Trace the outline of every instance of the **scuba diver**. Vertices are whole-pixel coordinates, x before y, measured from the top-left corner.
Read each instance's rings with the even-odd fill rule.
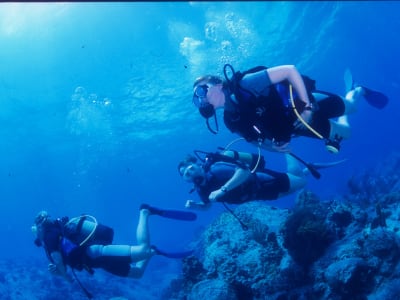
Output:
[[[278,172],[265,168],[265,160],[262,156],[245,152],[239,152],[232,150],[224,150],[221,152],[210,153],[199,151],[195,151],[195,156],[190,154],[178,164],[178,169],[179,173],[185,181],[195,184],[192,191],[196,191],[201,201],[186,200],[186,208],[203,209],[208,209],[213,202],[218,202],[238,204],[255,200],[274,200],[299,190],[305,186],[307,182],[305,176],[309,172],[308,168],[302,169],[295,158],[289,154],[285,154],[287,165],[287,173]],[[319,169],[333,166],[343,162],[345,160],[324,164],[318,163],[311,164],[313,167]],[[203,152],[203,158],[197,153]]]
[[[80,271],[84,269],[93,274],[93,268],[101,268],[110,273],[122,277],[141,278],[151,257],[155,255],[161,255],[172,258],[182,258],[189,255],[194,251],[186,251],[174,253],[165,252],[150,244],[150,238],[148,226],[148,219],[150,215],[157,215],[162,217],[186,221],[192,221],[196,219],[196,214],[184,211],[159,209],[143,203],[140,208],[140,215],[136,231],[137,245],[133,246],[127,245],[116,245],[112,244],[114,232],[112,228],[98,223],[94,216],[86,215],[70,219],[67,217],[52,219],[46,211],[38,212],[31,230],[36,236],[35,242],[36,246],[43,246],[49,262],[48,269],[51,274],[61,276],[70,282],[74,281],[67,271],[66,265],[71,268],[72,273],[89,298],[90,293],[82,287],[73,269]]]
[[[385,107],[389,99],[383,94],[355,84],[351,75],[350,71],[346,70],[345,79],[347,94],[344,98],[331,93],[316,90],[315,81],[299,73],[294,65],[285,65],[268,68],[261,66],[253,68],[244,72],[235,72],[231,65],[226,64],[223,71],[225,79],[212,75],[203,76],[195,80],[193,87],[193,104],[198,108],[201,115],[205,118],[209,130],[214,133],[218,133],[218,124],[215,111],[222,107],[224,111],[224,123],[230,131],[241,136],[251,143],[257,143],[265,149],[272,151],[288,152],[288,146],[292,137],[303,136],[318,138],[325,142],[327,150],[333,153],[339,153],[341,140],[349,138],[350,134],[350,128],[347,119],[347,115],[355,111],[358,100],[362,97],[366,99],[368,103],[379,109]],[[214,117],[216,130],[212,129],[209,123],[210,117]]]

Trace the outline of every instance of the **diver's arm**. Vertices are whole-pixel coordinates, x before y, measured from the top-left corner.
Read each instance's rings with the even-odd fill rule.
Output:
[[[210,202],[215,202],[215,201],[226,193],[230,191],[244,183],[249,177],[251,175],[251,171],[248,169],[241,168],[237,168],[235,171],[234,175],[221,187],[217,190],[210,193],[209,198]]]
[[[300,74],[297,69],[294,65],[283,65],[269,68],[265,71],[267,72],[272,84],[276,84],[285,80],[288,80],[290,84],[291,84],[298,94],[299,97],[309,108],[311,105],[307,92],[304,82]]]
[[[304,82],[300,74],[297,69],[294,65],[283,65],[281,66],[273,67],[266,70],[270,78],[272,84],[278,83],[287,79],[297,93],[299,97],[305,104],[305,108],[300,115],[304,122],[309,123],[312,117],[312,105],[308,96],[307,90],[305,86]],[[294,126],[299,129],[305,126],[301,122],[297,122],[298,123]]]
[[[228,180],[222,188],[224,187],[227,191],[229,191],[239,186],[245,182],[249,177],[251,174],[250,170],[246,168],[237,168],[235,171],[234,175],[232,176],[230,180]]]
[[[269,139],[265,139],[261,145],[261,148],[265,150],[273,152],[288,153],[291,151],[290,146],[290,142],[285,143],[281,144],[274,143],[270,140]],[[258,146],[260,144],[257,142],[253,142],[254,145]]]
[[[52,262],[48,264],[48,269],[52,275],[62,276],[64,278],[68,281],[71,282],[73,281],[72,277],[67,273],[63,260],[61,253],[59,251],[55,251],[50,253],[50,258],[51,256]]]

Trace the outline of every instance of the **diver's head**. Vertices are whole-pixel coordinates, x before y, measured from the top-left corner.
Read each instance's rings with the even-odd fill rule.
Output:
[[[43,210],[36,215],[36,216],[34,220],[34,224],[31,228],[32,232],[35,236],[36,238],[34,242],[37,246],[41,246],[41,240],[43,236],[43,230],[46,225],[50,222],[50,216],[47,211]]]
[[[190,182],[195,184],[199,184],[203,182],[205,176],[204,171],[201,165],[197,163],[197,158],[191,155],[188,155],[185,159],[178,164],[178,171],[179,173],[185,181]]]
[[[223,81],[220,77],[215,76],[211,75],[205,75],[195,80],[193,87],[193,96],[192,101],[194,105],[198,108],[200,113],[203,117],[207,119],[211,117],[215,114],[215,109],[224,105],[224,95],[222,91]]]
[[[182,177],[184,169],[189,165],[195,163],[197,163],[197,159],[194,155],[188,154],[183,160],[179,162],[177,167],[179,173]]]

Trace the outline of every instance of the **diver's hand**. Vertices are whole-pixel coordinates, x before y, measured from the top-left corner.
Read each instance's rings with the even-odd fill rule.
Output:
[[[192,200],[187,200],[185,206],[186,208],[198,210],[207,210],[210,206],[209,202],[208,204],[207,204],[201,201],[199,202]]]
[[[69,282],[73,282],[73,279],[68,273],[60,271],[56,264],[50,263],[49,262],[48,268],[49,272],[54,276],[59,276],[63,277]]]
[[[58,276],[56,275],[61,275],[60,272],[59,272],[56,264],[49,263],[48,268],[49,272],[53,275]]]
[[[270,140],[265,140],[261,145],[262,148],[268,151],[275,152],[287,153],[291,151],[289,147],[290,143],[289,141],[287,142],[278,142],[273,139],[272,141]]]
[[[210,193],[209,198],[210,201],[212,202],[216,202],[218,198],[219,198],[225,194],[227,192],[225,192],[220,189],[219,189],[217,190],[216,190]]]
[[[291,151],[289,146],[290,144],[290,142],[286,142],[288,143],[272,143],[272,150],[277,152],[284,153],[289,153]]]
[[[187,208],[193,208],[191,207],[195,206],[196,202],[193,200],[187,200],[185,206]]]

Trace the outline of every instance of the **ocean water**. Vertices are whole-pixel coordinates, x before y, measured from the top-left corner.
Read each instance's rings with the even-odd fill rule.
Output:
[[[368,87],[384,92],[391,101],[382,111],[360,102],[358,112],[350,117],[354,135],[342,144],[342,151],[337,155],[328,154],[321,141],[304,138],[296,138],[292,144],[293,151],[307,161],[326,162],[346,158],[347,163],[323,171],[320,181],[310,177],[308,187],[326,200],[347,192],[347,178],[373,165],[400,146],[398,130],[400,81],[400,42],[398,35],[400,28],[400,3],[395,1],[268,2],[169,2],[95,3],[0,3],[0,230],[2,237],[1,257],[14,259],[44,256],[41,249],[35,248],[30,228],[38,210],[46,209],[54,216],[73,216],[83,213],[95,215],[99,221],[115,228],[115,242],[134,244],[139,204],[148,203],[156,206],[183,209],[185,201],[196,197],[188,193],[192,187],[180,179],[176,167],[181,158],[195,149],[213,151],[237,138],[225,128],[220,117],[220,134],[214,135],[207,130],[204,121],[191,102],[192,84],[195,78],[206,73],[221,75],[224,63],[230,63],[239,71],[258,65],[295,64],[301,72],[317,80],[317,88],[343,95],[345,90],[343,75],[346,68],[350,69],[356,81]],[[212,220],[225,209],[216,204],[209,212],[199,212],[197,222],[186,223],[154,217],[150,220],[152,242],[161,248],[177,250],[187,247]],[[269,167],[284,171],[283,155],[264,152]],[[150,263],[148,272],[170,270],[171,266],[165,259],[157,259]],[[267,204],[288,208],[295,200],[295,194]],[[237,150],[258,150],[242,141],[233,145]]]

